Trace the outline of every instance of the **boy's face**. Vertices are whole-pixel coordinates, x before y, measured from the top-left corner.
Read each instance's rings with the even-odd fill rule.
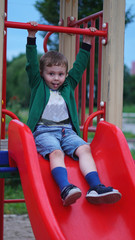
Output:
[[[54,66],[56,65],[49,67],[46,66],[42,76],[44,79],[49,88],[53,90],[57,90],[64,82],[67,74],[66,71],[66,67],[64,66]]]

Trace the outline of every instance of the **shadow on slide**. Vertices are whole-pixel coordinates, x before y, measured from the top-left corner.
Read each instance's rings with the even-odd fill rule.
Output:
[[[78,163],[66,156],[65,161],[69,175],[69,181],[78,186],[82,191],[82,197],[74,204],[67,207],[63,207],[60,196],[59,190],[51,175],[48,161],[45,160],[37,154],[35,143],[30,129],[24,124],[17,120],[12,120],[9,125],[9,160],[12,167],[17,166],[20,176],[29,217],[36,240],[89,240],[87,239],[96,240],[117,240],[130,240],[135,238],[135,229],[134,225],[135,213],[134,207],[135,203],[135,165],[125,138],[120,129],[109,123],[105,122],[101,122],[98,124],[95,136],[91,144],[92,153],[96,163],[101,180],[106,185],[110,185],[117,189],[122,193],[122,197],[120,201],[111,205],[93,205],[87,202],[85,198],[86,193],[89,187],[85,181],[79,170]]]

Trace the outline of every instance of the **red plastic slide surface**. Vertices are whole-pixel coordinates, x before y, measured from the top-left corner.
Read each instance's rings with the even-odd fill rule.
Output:
[[[89,187],[85,181],[79,170],[78,163],[67,157],[65,160],[69,176],[69,181],[78,186],[82,191],[82,196],[74,205],[67,207],[63,207],[60,197],[60,192],[51,175],[49,166],[49,162],[37,154],[33,137],[31,132],[28,127],[17,120],[12,120],[9,125],[9,149],[10,165],[18,167],[30,220],[36,240],[89,240],[87,239],[102,240],[128,240],[135,239],[135,229],[134,225],[135,213],[135,166],[126,141],[120,129],[111,124],[104,122],[99,122],[95,136],[91,144],[92,153],[95,159],[99,174],[101,179],[104,184],[113,186],[113,187],[118,189],[122,194],[122,199],[117,203],[110,205],[93,205],[87,202],[85,198],[86,193]]]

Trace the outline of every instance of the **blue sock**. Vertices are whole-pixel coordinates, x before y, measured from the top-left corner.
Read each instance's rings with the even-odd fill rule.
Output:
[[[58,185],[61,191],[62,191],[63,188],[70,184],[68,181],[67,172],[66,168],[62,167],[57,167],[55,168],[51,171],[54,179]]]
[[[95,171],[88,173],[85,177],[85,178],[88,183],[90,187],[93,187],[99,184],[101,184],[98,174],[96,171]]]

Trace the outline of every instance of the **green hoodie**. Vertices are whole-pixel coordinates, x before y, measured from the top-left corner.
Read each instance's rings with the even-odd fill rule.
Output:
[[[27,61],[26,70],[28,75],[30,88],[31,88],[31,95],[30,102],[29,115],[28,119],[27,124],[31,130],[33,132],[43,113],[44,109],[48,102],[50,94],[50,91],[43,78],[40,76],[39,67],[37,56],[37,50],[36,45],[28,45],[27,43],[26,48],[26,53]],[[80,48],[79,52],[77,55],[76,60],[73,65],[73,67],[69,72],[63,84],[59,89],[59,91],[61,95],[64,99],[67,105],[71,122],[74,130],[76,131],[79,136],[81,134],[80,133],[78,117],[74,95],[74,91],[77,85],[81,79],[84,71],[86,69],[89,57],[89,51]]]

